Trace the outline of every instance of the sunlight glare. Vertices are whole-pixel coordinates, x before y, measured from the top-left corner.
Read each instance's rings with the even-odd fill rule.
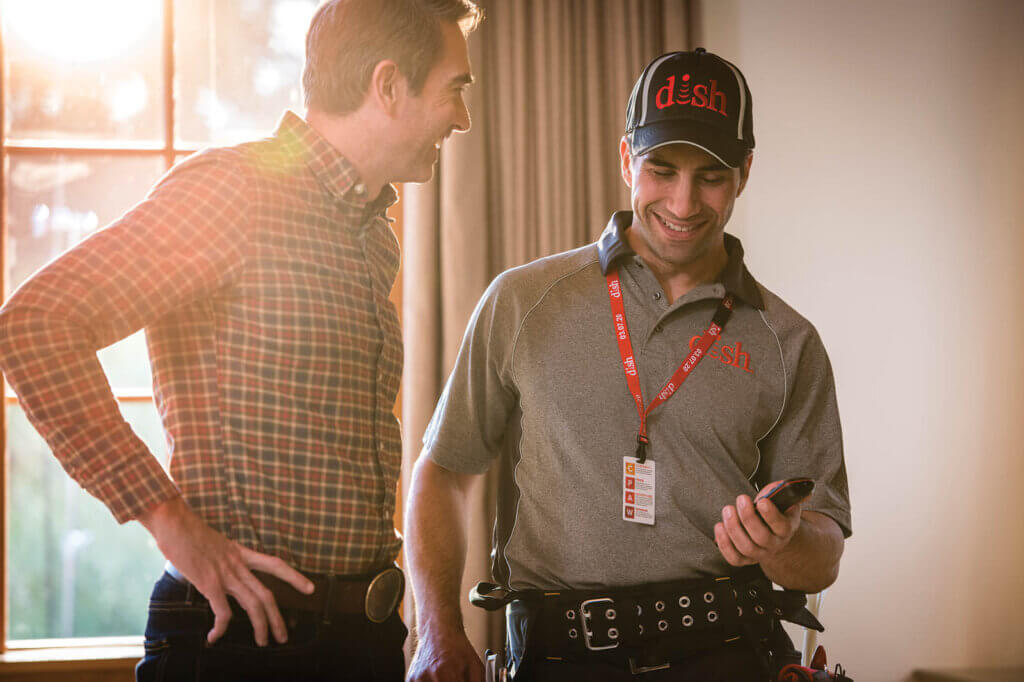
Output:
[[[272,12],[272,17],[268,27],[271,33],[269,44],[270,48],[276,53],[295,57],[301,60],[305,54],[305,38],[306,32],[317,6],[317,2],[309,0],[281,0],[273,5]]]
[[[153,23],[160,20],[160,0],[2,0],[2,8],[7,29],[35,51],[46,57],[69,64],[99,61],[119,55],[145,37]]]
[[[149,95],[146,81],[140,73],[132,73],[123,80],[116,83],[109,90],[106,100],[111,120],[120,122],[129,120],[144,110],[149,100]]]

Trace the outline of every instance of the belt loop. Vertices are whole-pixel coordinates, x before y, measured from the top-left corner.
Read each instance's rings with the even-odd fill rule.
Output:
[[[328,574],[326,582],[327,583],[322,618],[322,623],[325,625],[331,625],[330,613],[332,604],[332,599],[335,582],[335,574]]]

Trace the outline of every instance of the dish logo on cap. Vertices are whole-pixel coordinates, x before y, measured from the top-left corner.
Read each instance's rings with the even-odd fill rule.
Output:
[[[682,85],[676,90],[676,75],[667,76],[666,84],[657,91],[655,99],[656,106],[661,110],[676,105],[687,105],[699,108],[705,108],[727,117],[726,108],[727,104],[726,95],[723,91],[717,89],[718,82],[712,78],[707,84],[697,84],[692,87],[692,94],[690,83],[691,78],[690,74],[683,74],[681,78]]]

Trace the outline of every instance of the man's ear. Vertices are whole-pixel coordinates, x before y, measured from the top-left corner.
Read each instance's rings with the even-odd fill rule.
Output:
[[[395,62],[390,60],[382,60],[376,65],[371,76],[368,91],[368,97],[387,113],[393,115],[407,91],[407,81]]]
[[[740,182],[737,191],[737,197],[741,194],[745,187],[749,176],[753,158],[753,153],[751,152],[746,157],[740,167]]]
[[[632,173],[631,164],[632,158],[630,152],[629,144],[625,135],[620,142],[620,155],[621,165],[620,169],[621,175],[626,185],[631,188],[633,183],[632,178]]]

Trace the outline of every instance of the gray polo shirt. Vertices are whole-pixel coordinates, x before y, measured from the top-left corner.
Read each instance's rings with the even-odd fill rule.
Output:
[[[851,533],[848,490],[833,376],[825,350],[814,326],[753,279],[743,265],[740,241],[726,234],[729,261],[718,282],[698,287],[668,306],[660,284],[624,239],[633,214],[617,212],[598,242],[506,271],[494,280],[472,314],[456,364],[424,437],[424,454],[447,470],[478,474],[497,463],[502,473],[492,555],[493,580],[515,589],[584,589],[725,574],[731,570],[714,543],[713,529],[723,506],[773,480],[804,475],[817,481],[814,493],[804,508],[832,516],[847,536]],[[707,326],[726,290],[734,294],[738,303],[720,338],[675,395],[648,416],[649,457],[657,463],[656,524],[648,526],[622,520],[622,456],[635,454],[639,418],[626,381],[614,330],[605,277],[609,267],[619,267],[626,313],[645,405],[660,391]]]

